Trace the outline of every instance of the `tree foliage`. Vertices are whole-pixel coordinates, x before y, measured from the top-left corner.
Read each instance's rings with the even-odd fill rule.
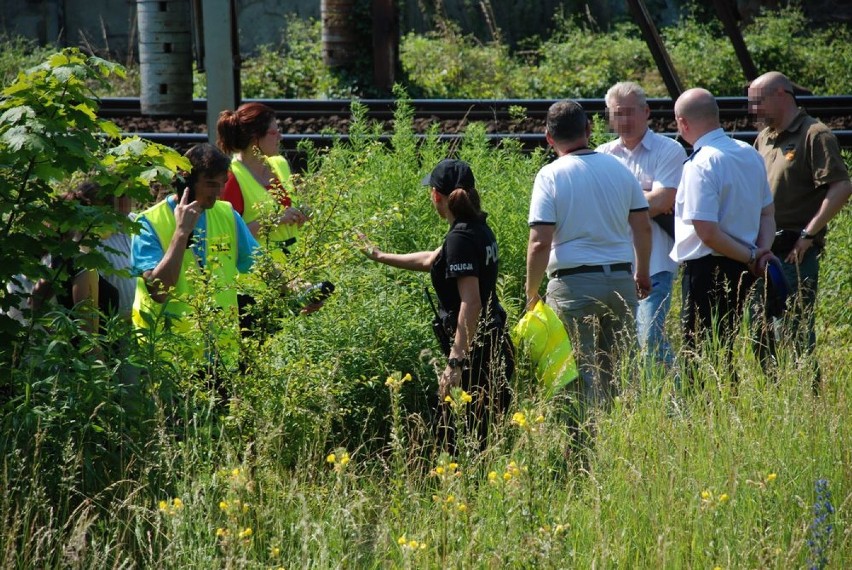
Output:
[[[147,203],[152,183],[169,184],[177,169],[189,169],[188,161],[171,149],[134,137],[119,140],[119,130],[113,123],[97,118],[97,100],[90,87],[125,73],[119,65],[69,49],[50,55],[43,63],[21,74],[3,90],[0,100],[0,228],[0,282],[11,286],[0,291],[0,368],[3,372],[0,393],[3,417],[0,450],[18,452],[23,461],[39,455],[58,458],[63,452],[84,457],[83,488],[99,479],[114,480],[122,469],[121,457],[142,426],[134,421],[134,408],[146,402],[135,386],[136,398],[129,398],[131,388],[116,381],[116,372],[124,363],[108,348],[121,337],[131,338],[126,325],[107,327],[109,338],[85,332],[76,311],[67,311],[52,302],[31,310],[28,291],[13,288],[25,278],[56,284],[67,278],[67,266],[53,267],[45,259],[75,259],[77,269],[106,269],[108,264],[96,248],[104,231],[132,231],[132,222],[112,208],[111,198],[126,195]],[[60,198],[63,192],[84,179],[99,184],[103,206],[85,205]],[[23,308],[24,323],[9,317],[5,312],[12,307]],[[51,489],[52,477],[59,477],[58,469],[46,469],[43,479]]]

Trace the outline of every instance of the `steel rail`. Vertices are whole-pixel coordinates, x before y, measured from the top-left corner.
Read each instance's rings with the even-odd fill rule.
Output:
[[[281,134],[281,150],[289,152],[297,152],[299,143],[304,141],[312,143],[316,148],[326,148],[332,146],[336,140],[341,143],[348,143],[350,138],[349,134]],[[169,145],[189,145],[208,141],[206,133],[179,133],[133,132],[131,133],[122,133],[122,136],[138,136],[159,143]],[[544,134],[538,133],[498,133],[484,135],[491,144],[498,144],[505,140],[517,141],[525,149],[531,150],[535,148],[547,146]],[[852,130],[836,130],[834,131],[842,148],[852,148]],[[734,138],[752,144],[757,136],[757,131],[735,131],[726,133]],[[462,140],[465,134],[437,134],[437,139],[441,142],[452,142]],[[359,138],[386,143],[391,141],[392,135],[387,134],[378,136],[368,135],[359,135]],[[434,135],[415,134],[416,141],[421,142]],[[677,139],[677,133],[660,133],[670,138]]]
[[[472,99],[468,100],[448,99],[413,99],[408,102],[416,118],[434,117],[438,120],[511,120],[521,113],[530,118],[544,118],[549,107],[555,100],[519,99]],[[351,115],[351,108],[354,100],[365,107],[367,117],[378,120],[389,120],[393,118],[397,101],[390,99],[337,100],[276,99],[247,99],[243,102],[256,101],[272,107],[280,117],[291,117],[295,119],[329,117],[333,116],[346,117]],[[798,96],[797,101],[814,116],[825,117],[852,115],[852,96]],[[99,114],[103,117],[141,116],[141,108],[138,97],[101,98]],[[718,97],[720,113],[722,119],[747,117],[747,97]],[[650,98],[648,102],[653,117],[673,117],[673,100],[666,98]],[[604,99],[577,99],[587,112],[597,114],[606,112]],[[206,99],[194,99],[192,117],[203,121],[206,116]]]

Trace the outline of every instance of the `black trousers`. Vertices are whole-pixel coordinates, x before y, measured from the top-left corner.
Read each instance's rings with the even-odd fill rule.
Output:
[[[729,356],[732,343],[743,315],[747,297],[755,279],[745,264],[726,257],[709,255],[701,258],[685,262],[682,281],[682,308],[681,317],[685,348],[695,351],[706,337],[714,335],[719,339]]]
[[[503,329],[492,331],[475,340],[470,356],[470,366],[462,371],[461,388],[473,398],[462,410],[454,412],[448,403],[438,402],[439,412],[437,430],[438,439],[446,451],[452,455],[457,455],[458,435],[455,430],[461,423],[468,434],[475,435],[478,442],[480,451],[486,447],[489,429],[492,423],[506,412],[511,402],[511,391],[509,382],[515,372],[514,351],[510,338]],[[463,417],[453,417],[458,413]]]

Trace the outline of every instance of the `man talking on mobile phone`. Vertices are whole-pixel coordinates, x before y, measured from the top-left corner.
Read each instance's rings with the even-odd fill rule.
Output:
[[[134,273],[138,276],[133,311],[134,324],[154,339],[159,331],[170,331],[188,339],[180,348],[158,342],[158,350],[171,353],[168,358],[198,357],[203,350],[203,363],[235,364],[238,356],[238,327],[236,275],[250,271],[258,244],[241,217],[228,202],[219,201],[218,197],[227,179],[230,159],[211,144],[198,144],[185,153],[192,167],[185,180],[186,187],[141,213],[137,220],[142,228],[132,241],[131,258]],[[218,310],[225,316],[201,327],[195,327],[186,319],[195,311],[189,301],[204,285],[208,286]],[[200,332],[200,341],[195,343],[188,337]]]

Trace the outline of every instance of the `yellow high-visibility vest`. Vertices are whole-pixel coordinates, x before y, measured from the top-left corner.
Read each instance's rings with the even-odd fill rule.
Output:
[[[535,375],[541,384],[546,397],[551,398],[579,376],[569,337],[559,316],[547,305],[539,299],[534,308],[523,315],[519,321],[510,331],[510,335],[516,347],[520,350],[526,350],[532,363],[535,367]]]
[[[247,224],[256,221],[263,212],[275,211],[273,207],[277,205],[275,199],[264,186],[259,183],[245,165],[237,159],[233,159],[231,163],[231,170],[240,187],[244,202],[244,209],[242,217]],[[292,224],[281,224],[271,229],[267,238],[258,238],[258,242],[276,257],[299,236],[299,226]],[[289,166],[285,158],[281,156],[273,156],[266,159],[274,174],[288,192],[293,193],[293,186],[290,176]]]
[[[205,211],[207,229],[201,243],[205,253],[206,265],[202,273],[206,273],[216,286],[215,304],[226,313],[225,319],[229,326],[206,331],[199,331],[204,339],[211,339],[216,343],[219,354],[235,361],[238,348],[238,309],[235,282],[237,274],[237,249],[238,245],[235,213],[230,203],[218,200],[214,207]],[[194,311],[185,300],[191,297],[196,290],[194,279],[188,278],[187,274],[202,275],[190,270],[199,266],[191,247],[184,252],[180,274],[176,283],[167,293],[168,297],[165,302],[159,303],[151,298],[143,277],[138,277],[132,315],[135,326],[141,329],[148,329],[152,324],[160,330],[166,330],[183,335],[192,333],[192,324],[185,318]],[[140,214],[149,221],[164,250],[168,247],[176,228],[176,221],[172,207],[164,200]],[[196,353],[211,348],[201,342]]]

